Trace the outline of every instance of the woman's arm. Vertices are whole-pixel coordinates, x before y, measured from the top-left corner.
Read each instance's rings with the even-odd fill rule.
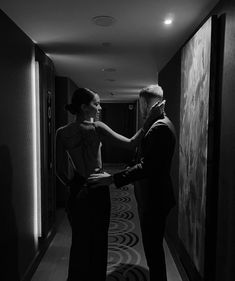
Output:
[[[124,147],[122,148],[127,148],[131,149],[136,147],[139,142],[144,135],[144,133],[145,133],[143,129],[140,129],[132,138],[128,138],[116,132],[109,127],[109,126],[102,122],[98,121],[94,123],[95,124],[101,138],[101,140],[107,140],[113,144],[119,146]]]
[[[108,126],[102,122],[99,121],[95,122],[96,127],[98,130],[101,137],[101,139],[106,139],[112,143],[112,144],[126,148],[133,149],[138,145],[145,134],[150,128],[154,119],[155,119],[163,113],[164,109],[165,102],[160,103],[162,104],[155,104],[152,108],[149,114],[147,119],[144,124],[142,128],[138,130],[136,134],[130,138],[128,138],[114,131]]]

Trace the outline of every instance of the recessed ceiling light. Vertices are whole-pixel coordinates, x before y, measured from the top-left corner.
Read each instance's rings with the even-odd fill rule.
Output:
[[[102,71],[107,72],[115,72],[117,70],[114,68],[103,68]]]
[[[173,23],[173,19],[169,18],[168,18],[164,20],[164,24],[167,25],[171,25]]]
[[[112,26],[116,21],[116,19],[110,16],[96,16],[92,18],[92,22],[97,25],[99,26],[106,27]]]

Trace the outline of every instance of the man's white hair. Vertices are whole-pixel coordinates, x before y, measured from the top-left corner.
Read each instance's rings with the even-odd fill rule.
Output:
[[[163,99],[163,91],[162,87],[157,84],[154,84],[150,85],[144,88],[140,91],[140,98],[141,96],[147,98],[145,99],[151,98],[155,98],[159,100],[160,101],[164,100]]]

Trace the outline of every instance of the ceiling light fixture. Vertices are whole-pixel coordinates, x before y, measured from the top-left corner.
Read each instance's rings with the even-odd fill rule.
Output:
[[[164,20],[164,24],[167,25],[171,25],[173,23],[173,19],[172,18],[168,18]]]
[[[92,22],[97,25],[99,26],[106,27],[112,26],[116,21],[116,19],[110,16],[96,16],[92,18]]]

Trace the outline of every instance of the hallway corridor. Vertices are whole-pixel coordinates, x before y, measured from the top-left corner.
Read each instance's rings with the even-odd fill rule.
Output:
[[[125,186],[120,189],[116,189],[114,185],[110,185],[112,207],[111,210],[111,217],[109,231],[109,243],[108,258],[107,277],[106,281],[126,281],[148,281],[148,271],[142,245],[137,210],[132,185]],[[64,210],[59,210],[58,215],[59,221],[58,230],[56,235],[40,264],[31,281],[65,281],[67,273],[69,249],[70,245],[70,228]],[[164,243],[167,266],[167,271],[168,281],[183,281],[180,277],[172,257],[166,243]]]

